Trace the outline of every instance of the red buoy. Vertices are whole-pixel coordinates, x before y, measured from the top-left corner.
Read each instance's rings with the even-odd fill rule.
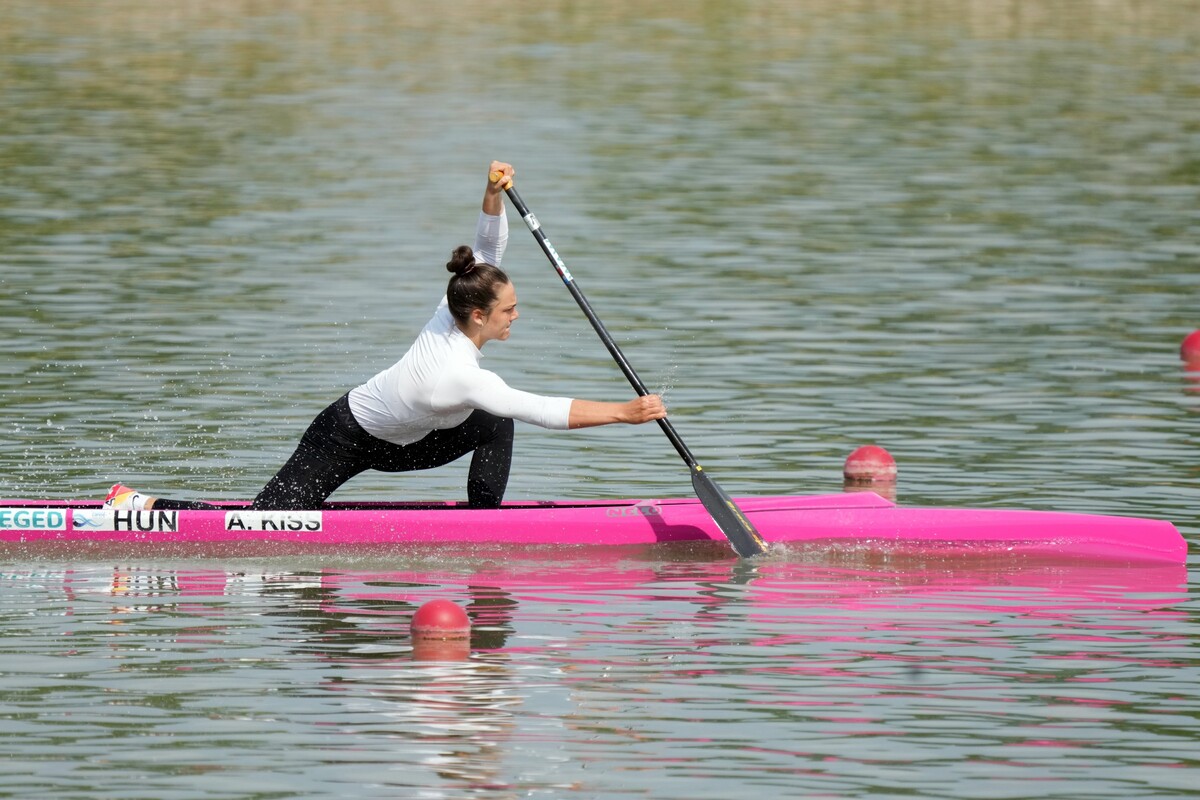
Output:
[[[1200,362],[1200,330],[1196,330],[1187,336],[1183,341],[1180,348],[1180,359],[1189,363]]]
[[[866,445],[858,448],[847,457],[844,467],[844,479],[848,482],[857,483],[886,482],[895,481],[897,474],[897,467],[894,458],[882,447],[875,445]]]
[[[413,616],[410,625],[413,659],[421,661],[466,661],[470,655],[470,622],[466,611],[450,600],[433,600],[422,605]]]
[[[412,617],[410,628],[413,635],[421,634],[427,637],[435,637],[447,639],[470,637],[470,621],[465,610],[451,601],[440,599],[424,603]]]

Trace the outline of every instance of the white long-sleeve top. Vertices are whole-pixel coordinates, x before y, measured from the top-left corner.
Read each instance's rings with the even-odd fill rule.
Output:
[[[511,388],[496,374],[479,366],[484,355],[457,326],[443,296],[437,310],[400,361],[349,392],[349,404],[354,417],[367,432],[383,440],[403,446],[420,440],[432,431],[453,428],[465,421],[475,409],[482,409],[497,416],[516,419],[545,428],[568,429],[571,398],[541,396]],[[480,212],[474,248],[477,261],[499,266],[507,243],[508,227],[506,215],[493,216]]]

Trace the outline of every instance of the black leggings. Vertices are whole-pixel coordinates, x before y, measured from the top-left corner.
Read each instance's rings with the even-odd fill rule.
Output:
[[[403,446],[382,440],[365,431],[353,417],[346,394],[322,411],[308,427],[294,453],[252,502],[252,508],[267,510],[316,510],[337,488],[356,475],[369,469],[387,472],[399,472],[428,469],[449,463],[473,451],[467,484],[468,503],[472,508],[495,508],[501,504],[509,476],[514,432],[514,422],[477,409],[464,422],[452,429],[435,430],[419,441]],[[157,509],[210,509],[218,507],[208,503],[157,498],[152,506]]]

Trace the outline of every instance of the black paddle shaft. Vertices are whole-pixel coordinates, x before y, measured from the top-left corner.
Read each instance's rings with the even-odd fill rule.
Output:
[[[536,216],[531,213],[515,188],[510,186],[506,192],[517,210],[584,314],[623,373],[638,395],[644,396],[650,393],[604,325],[595,313],[561,258],[542,230]],[[659,419],[658,423],[681,457],[689,467],[697,467],[697,462],[668,419]]]
[[[766,546],[758,532],[728,495],[700,466],[669,420],[659,418],[658,424],[691,471],[693,486],[701,501],[738,554],[744,558],[765,552]],[[510,182],[505,191],[543,251],[609,352],[640,397],[650,393],[602,322],[594,312],[563,261],[541,228],[539,223]]]

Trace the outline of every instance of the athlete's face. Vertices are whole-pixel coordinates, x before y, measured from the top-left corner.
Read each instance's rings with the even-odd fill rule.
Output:
[[[496,301],[486,313],[482,315],[483,341],[502,340],[509,338],[512,323],[520,316],[517,310],[517,298],[514,285],[510,282],[499,286],[496,293]]]

